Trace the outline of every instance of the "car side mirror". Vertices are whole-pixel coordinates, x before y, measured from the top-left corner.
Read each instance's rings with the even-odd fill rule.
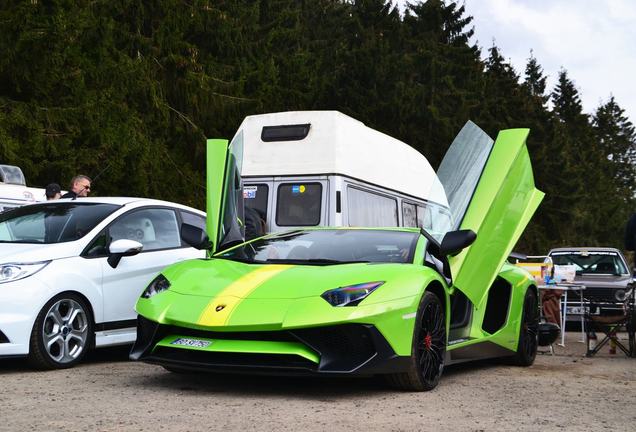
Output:
[[[459,230],[446,233],[440,245],[440,256],[456,255],[462,251],[465,248],[471,245],[475,240],[477,236],[476,233],[471,230]]]
[[[208,236],[204,230],[198,227],[185,223],[181,225],[180,233],[182,240],[187,244],[199,250],[207,250],[211,249],[213,245]]]
[[[107,261],[109,265],[113,268],[117,267],[122,257],[127,256],[131,256],[135,255],[139,253],[143,250],[143,245],[137,241],[126,239],[120,239],[112,242],[109,247],[109,255]]]

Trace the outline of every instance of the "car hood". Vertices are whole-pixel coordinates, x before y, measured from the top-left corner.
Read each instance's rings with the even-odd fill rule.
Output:
[[[36,244],[14,243],[0,243],[0,263],[24,263],[44,261],[58,259],[76,255],[74,248],[70,243],[56,244]]]
[[[139,314],[164,324],[201,328],[214,328],[221,331],[240,330],[271,330],[283,328],[345,322],[392,310],[397,302],[412,306],[414,296],[421,295],[421,288],[427,284],[426,278],[441,280],[434,270],[420,265],[406,264],[367,264],[363,263],[321,266],[270,264],[264,265],[248,264],[219,259],[207,260],[190,260],[167,267],[162,273],[171,283],[170,289],[147,299],[142,297],[135,308]],[[319,296],[328,290],[344,286],[379,281],[385,282],[356,307],[335,307]]]
[[[575,283],[584,285],[587,287],[618,288],[625,288],[632,278],[630,275],[601,275],[583,274],[575,276]]]

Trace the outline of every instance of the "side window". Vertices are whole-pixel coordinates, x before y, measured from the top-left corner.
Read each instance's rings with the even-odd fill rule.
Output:
[[[184,211],[180,211],[182,223],[188,224],[199,228],[206,231],[206,219],[199,215],[190,212]]]
[[[120,239],[129,239],[137,241],[143,244],[143,251],[148,251],[181,247],[181,243],[177,219],[174,211],[170,209],[142,209],[125,215],[120,218],[109,227],[109,233],[112,241]]]
[[[247,185],[244,185],[243,194],[245,206],[258,210],[260,214],[267,215],[268,199],[269,188],[267,184],[251,184]]]
[[[405,202],[402,202],[402,206],[403,226],[406,227],[417,227],[418,223],[416,210],[416,206],[413,204]]]
[[[281,184],[278,188],[278,194],[276,207],[276,224],[279,226],[314,226],[319,225],[321,214],[322,184],[318,183],[291,183],[287,184]]]
[[[432,220],[431,207],[417,206],[417,226],[426,230],[432,230]]]
[[[347,189],[347,200],[348,226],[369,227],[389,227],[398,226],[397,200],[359,189],[349,186]]]

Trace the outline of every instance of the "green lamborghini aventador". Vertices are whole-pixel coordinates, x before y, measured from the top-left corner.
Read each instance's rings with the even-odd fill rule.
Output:
[[[192,225],[182,225],[182,237],[190,244],[210,250],[209,258],[178,263],[165,268],[144,291],[135,308],[139,314],[137,339],[130,358],[158,364],[172,371],[246,372],[288,374],[347,375],[385,375],[394,386],[410,390],[431,390],[437,385],[445,365],[477,359],[507,356],[518,365],[532,365],[537,350],[538,291],[529,274],[505,261],[544,195],[534,187],[532,170],[525,142],[529,130],[518,129],[501,131],[494,142],[477,128],[452,146],[438,173],[447,193],[451,221],[446,232],[431,232],[418,228],[313,228],[272,234],[246,243],[241,241],[241,220],[240,142],[208,141],[208,234]],[[223,181],[212,177],[218,172],[224,173]]]

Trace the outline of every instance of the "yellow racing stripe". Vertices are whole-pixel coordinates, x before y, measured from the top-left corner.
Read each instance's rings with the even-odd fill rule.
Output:
[[[197,324],[205,326],[221,326],[227,323],[232,313],[245,297],[261,285],[281,272],[295,266],[291,265],[265,265],[241,277],[229,285],[209,302],[199,318]]]

